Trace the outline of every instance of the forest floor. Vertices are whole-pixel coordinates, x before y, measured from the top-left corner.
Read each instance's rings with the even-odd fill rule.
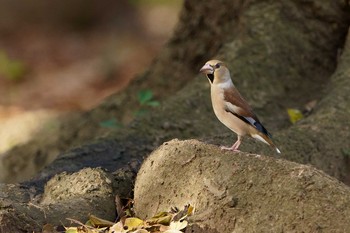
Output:
[[[137,19],[130,23],[131,19],[125,18],[125,22],[107,25],[98,25],[88,30],[79,31],[51,28],[34,25],[4,33],[0,41],[0,56],[12,61],[19,62],[24,73],[20,78],[14,79],[7,77],[0,72],[0,153],[5,152],[15,145],[26,142],[43,124],[60,115],[76,111],[90,109],[97,105],[106,97],[125,88],[136,75],[143,72],[170,36],[177,20],[181,4],[156,4],[147,6],[137,7],[136,11]]]

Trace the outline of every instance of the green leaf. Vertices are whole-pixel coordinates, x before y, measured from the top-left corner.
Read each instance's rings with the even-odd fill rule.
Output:
[[[158,101],[150,101],[146,102],[146,105],[153,107],[156,107],[160,106],[160,102]]]
[[[104,121],[103,121],[98,124],[102,127],[109,128],[121,128],[123,125],[120,123],[114,118]]]
[[[16,81],[21,79],[24,75],[26,71],[26,69],[23,63],[19,61],[15,60],[11,60],[7,55],[6,53],[0,51],[0,74],[4,75],[4,77],[10,80]]]
[[[150,101],[153,97],[153,93],[152,91],[147,89],[148,90],[142,90],[138,92],[138,100],[141,105],[142,105]]]

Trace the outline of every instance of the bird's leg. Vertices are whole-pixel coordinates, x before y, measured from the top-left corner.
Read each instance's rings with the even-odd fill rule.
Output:
[[[242,137],[240,136],[238,136],[237,141],[230,147],[226,147],[222,146],[221,149],[224,150],[230,150],[238,152],[240,151],[238,149],[242,141]]]

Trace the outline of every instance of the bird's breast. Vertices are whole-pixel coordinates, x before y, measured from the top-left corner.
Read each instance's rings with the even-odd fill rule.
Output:
[[[220,121],[221,122],[227,127],[233,131],[237,134],[243,136],[249,134],[250,134],[251,128],[249,125],[230,112],[226,111],[226,107],[224,97],[224,92],[222,88],[217,88],[213,85],[211,88],[211,97],[213,109],[215,114]]]

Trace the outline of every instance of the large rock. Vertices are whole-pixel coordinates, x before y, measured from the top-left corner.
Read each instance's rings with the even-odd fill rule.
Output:
[[[38,196],[32,186],[29,190],[24,186],[8,184],[0,184],[0,233],[17,232],[41,232],[42,226],[47,223],[57,226],[62,224],[67,225],[71,222],[66,218],[71,218],[85,223],[89,219],[89,214],[93,214],[99,217],[113,221],[115,220],[115,209],[114,201],[115,195],[120,192],[114,189],[113,183],[119,178],[115,178],[99,168],[87,168],[72,174],[63,173],[55,176],[47,182],[44,193]]]
[[[165,211],[174,206],[181,208],[189,202],[197,208],[193,220],[197,226],[191,232],[234,232],[344,232],[350,229],[350,189],[344,184],[322,172],[310,166],[303,165],[281,159],[276,159],[261,155],[223,151],[216,146],[210,145],[194,140],[183,141],[173,140],[164,144],[150,155],[141,167],[136,180],[135,189],[135,206],[136,214],[142,218],[150,217],[159,211]]]

